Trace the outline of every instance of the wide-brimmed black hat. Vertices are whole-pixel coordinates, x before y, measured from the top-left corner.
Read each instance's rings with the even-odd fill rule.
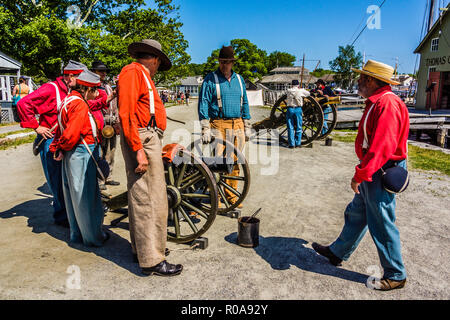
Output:
[[[91,70],[96,71],[104,71],[109,72],[109,69],[103,62],[99,61],[94,61],[92,64]]]
[[[234,56],[234,50],[232,46],[223,46],[220,51],[219,54],[219,59],[222,60],[236,61],[237,60]]]
[[[144,40],[130,44],[128,47],[128,51],[131,56],[136,56],[137,53],[146,53],[158,56],[161,61],[158,71],[165,71],[169,70],[172,66],[171,62],[167,55],[162,51],[161,45],[158,41],[151,39],[144,39]]]

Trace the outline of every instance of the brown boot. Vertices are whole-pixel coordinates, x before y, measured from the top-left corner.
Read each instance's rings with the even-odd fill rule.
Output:
[[[400,289],[404,287],[406,283],[406,279],[402,280],[394,280],[382,278],[378,283],[379,285],[374,287],[375,290],[385,291],[389,291],[395,289]]]

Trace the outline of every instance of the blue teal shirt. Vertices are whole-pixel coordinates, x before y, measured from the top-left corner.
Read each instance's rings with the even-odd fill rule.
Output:
[[[230,82],[226,79],[220,70],[216,70],[219,80],[222,103],[223,116],[219,116],[219,108],[217,98],[216,85],[213,72],[207,75],[204,80],[199,97],[198,106],[199,119],[201,120],[215,118],[237,118],[250,119],[249,107],[244,79],[233,71]],[[241,88],[239,83],[238,76],[240,77],[243,89],[243,103],[241,108]]]

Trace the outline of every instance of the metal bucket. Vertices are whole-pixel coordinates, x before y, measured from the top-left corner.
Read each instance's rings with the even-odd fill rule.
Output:
[[[259,227],[260,219],[250,217],[246,217],[242,217],[238,219],[238,235],[237,242],[239,246],[250,248],[256,248],[259,244]]]
[[[332,146],[332,143],[333,139],[331,138],[326,138],[325,143],[326,146]]]

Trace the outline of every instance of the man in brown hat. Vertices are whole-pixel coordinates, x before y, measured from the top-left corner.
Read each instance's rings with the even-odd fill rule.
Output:
[[[362,70],[352,69],[361,74],[358,83],[360,95],[367,99],[365,111],[361,119],[355,144],[355,149],[360,162],[355,168],[355,172],[350,185],[355,194],[353,200],[347,207],[345,211],[345,224],[339,237],[329,246],[323,246],[316,243],[312,244],[313,249],[321,255],[329,259],[330,263],[337,266],[341,264],[342,260],[348,260],[368,230],[374,240],[384,272],[383,278],[378,280],[372,288],[386,291],[394,289],[403,288],[406,282],[406,272],[402,258],[399,232],[395,222],[395,211],[396,207],[395,194],[388,192],[383,186],[383,170],[396,166],[406,168],[407,148],[407,142],[409,131],[409,114],[407,108],[400,98],[391,91],[390,84],[399,84],[391,79],[395,70],[390,66],[370,59]]]
[[[136,61],[124,67],[119,75],[118,88],[118,101],[120,122],[122,127],[121,145],[127,173],[130,232],[132,251],[144,274],[149,275],[172,276],[180,274],[183,269],[182,265],[169,264],[165,259],[167,232],[168,204],[162,153],[161,139],[166,126],[166,112],[152,79],[158,71],[168,71],[171,67],[171,63],[167,55],[162,52],[160,43],[154,40],[148,39],[133,43],[128,48],[128,52]]]
[[[219,55],[219,68],[205,77],[199,96],[198,107],[199,118],[202,128],[202,139],[203,143],[210,143],[213,135],[218,137],[224,140],[228,140],[232,143],[242,152],[246,141],[248,141],[251,133],[250,115],[245,83],[244,79],[232,70],[235,60],[233,46],[221,47]],[[222,199],[232,205],[238,201],[237,196],[227,188],[224,190],[227,199]],[[225,182],[233,189],[237,189],[238,181],[229,179]],[[239,176],[239,166],[235,165],[232,176]],[[238,208],[243,206],[239,203]]]

